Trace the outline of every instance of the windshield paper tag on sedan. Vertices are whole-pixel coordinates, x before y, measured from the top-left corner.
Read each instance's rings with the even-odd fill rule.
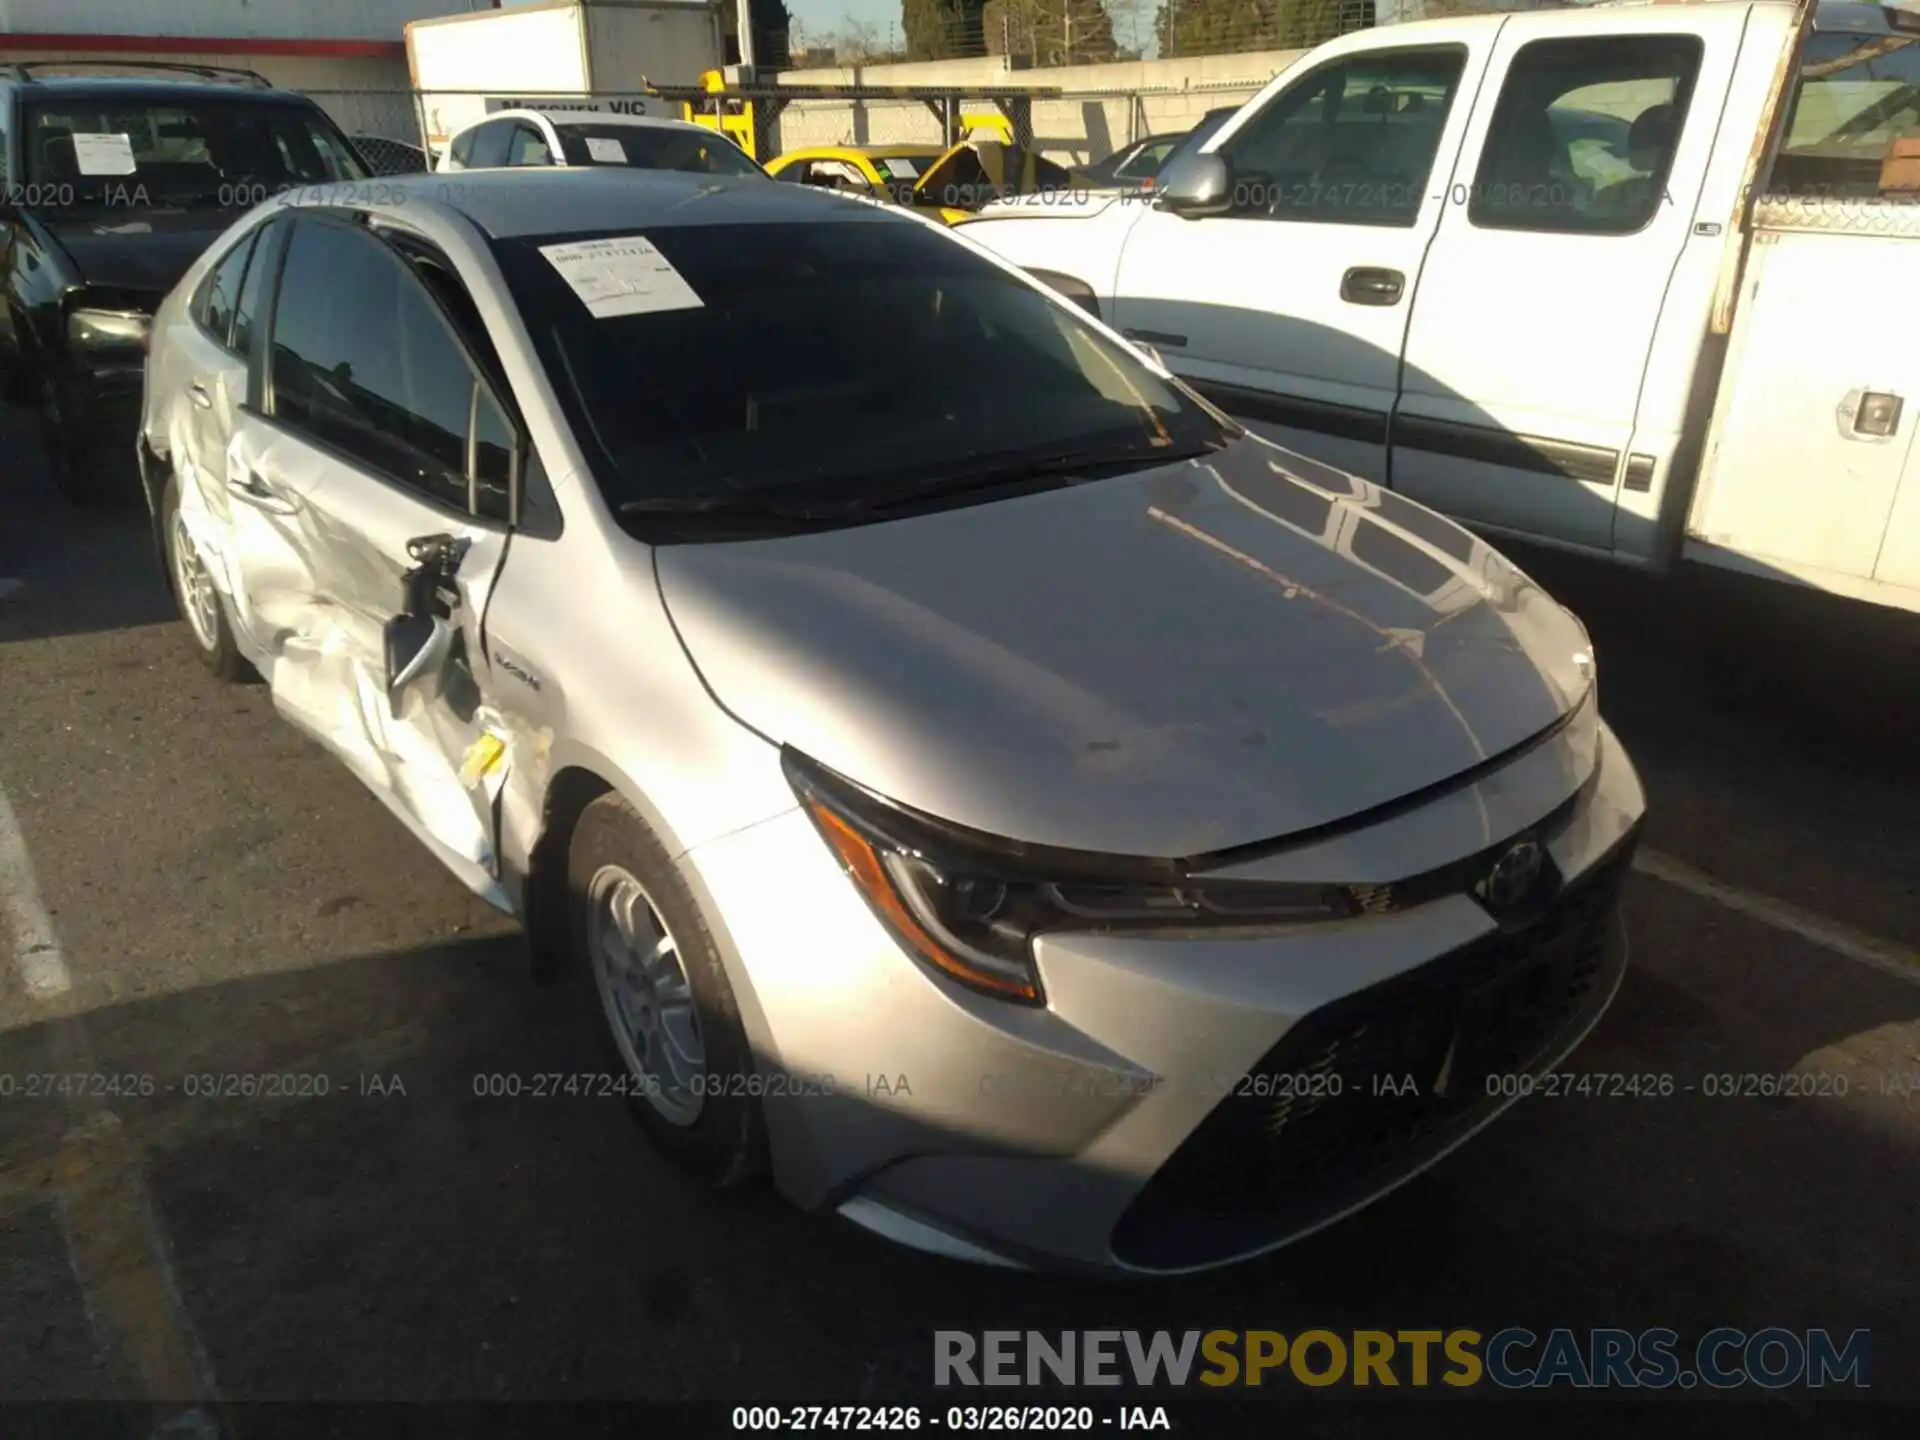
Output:
[[[587,137],[586,144],[590,158],[595,162],[625,165],[629,159],[620,139],[604,137]]]
[[[636,236],[630,238],[540,246],[542,252],[597,319],[703,307],[703,301],[649,240]]]
[[[130,138],[127,134],[89,133],[74,133],[71,137],[76,165],[83,176],[114,176],[135,174],[137,169]]]

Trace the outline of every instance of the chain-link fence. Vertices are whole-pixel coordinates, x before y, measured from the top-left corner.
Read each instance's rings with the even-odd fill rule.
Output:
[[[1047,86],[1044,75],[1007,77],[986,85],[887,87],[872,85],[760,87],[729,92],[727,108],[751,102],[758,122],[757,156],[763,163],[792,150],[844,145],[949,145],[968,138],[1000,138],[1028,146],[1065,167],[1092,163],[1142,136],[1184,132],[1212,110],[1236,107],[1256,93],[1289,56],[1266,54],[1237,76],[1175,85],[1069,89]],[[461,92],[306,91],[340,124],[378,175],[398,175],[430,169],[453,134],[483,120],[500,102]],[[583,97],[584,108],[618,111],[643,103],[641,92]],[[687,92],[644,102],[652,112],[681,116]],[[542,108],[572,107],[572,99],[537,98]],[[711,112],[712,102],[696,100],[696,108]]]
[[[1044,67],[1093,64],[1150,57],[1175,58],[1259,50],[1304,48],[1376,23],[1376,0],[983,0],[903,0],[899,21],[878,24],[849,15],[836,22],[792,22],[785,49],[788,65],[799,68],[1004,56],[1017,66]]]

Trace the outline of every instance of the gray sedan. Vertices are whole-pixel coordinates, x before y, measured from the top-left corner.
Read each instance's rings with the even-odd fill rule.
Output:
[[[220,677],[262,676],[283,715],[336,754],[461,881],[524,923],[538,969],[573,976],[605,1059],[580,1062],[593,1093],[622,1095],[661,1152],[718,1186],[759,1180],[902,1242],[986,1263],[1143,1272],[1198,1270],[1284,1245],[1404,1182],[1477,1131],[1581,1039],[1612,999],[1626,960],[1616,898],[1644,810],[1636,773],[1598,713],[1594,656],[1579,622],[1479,539],[1402,498],[1253,438],[1089,314],[964,238],[908,212],[760,179],[626,172],[428,176],[318,192],[256,210],[212,247],[157,314],[148,368],[140,454],[157,535],[196,653]]]

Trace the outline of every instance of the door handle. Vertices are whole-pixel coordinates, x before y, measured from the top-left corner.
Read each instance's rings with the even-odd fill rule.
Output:
[[[1341,298],[1349,303],[1378,306],[1390,306],[1396,304],[1404,292],[1405,276],[1401,271],[1376,267],[1354,267],[1345,272],[1340,287]]]
[[[272,489],[255,473],[248,469],[242,478],[229,479],[228,491],[238,498],[265,512],[282,515],[293,514],[296,509],[295,504]]]
[[[213,403],[211,395],[204,385],[197,381],[189,384],[188,389],[189,397],[196,406],[203,409],[211,409]]]

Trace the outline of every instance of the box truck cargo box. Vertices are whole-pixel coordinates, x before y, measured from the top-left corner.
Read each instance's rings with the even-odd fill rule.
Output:
[[[409,22],[405,30],[412,86],[420,92],[424,143],[437,162],[450,136],[502,108],[579,109],[679,117],[681,105],[645,93],[650,85],[697,86],[704,73],[724,63],[724,40],[719,8],[708,0],[624,0],[619,4],[538,4]]]

